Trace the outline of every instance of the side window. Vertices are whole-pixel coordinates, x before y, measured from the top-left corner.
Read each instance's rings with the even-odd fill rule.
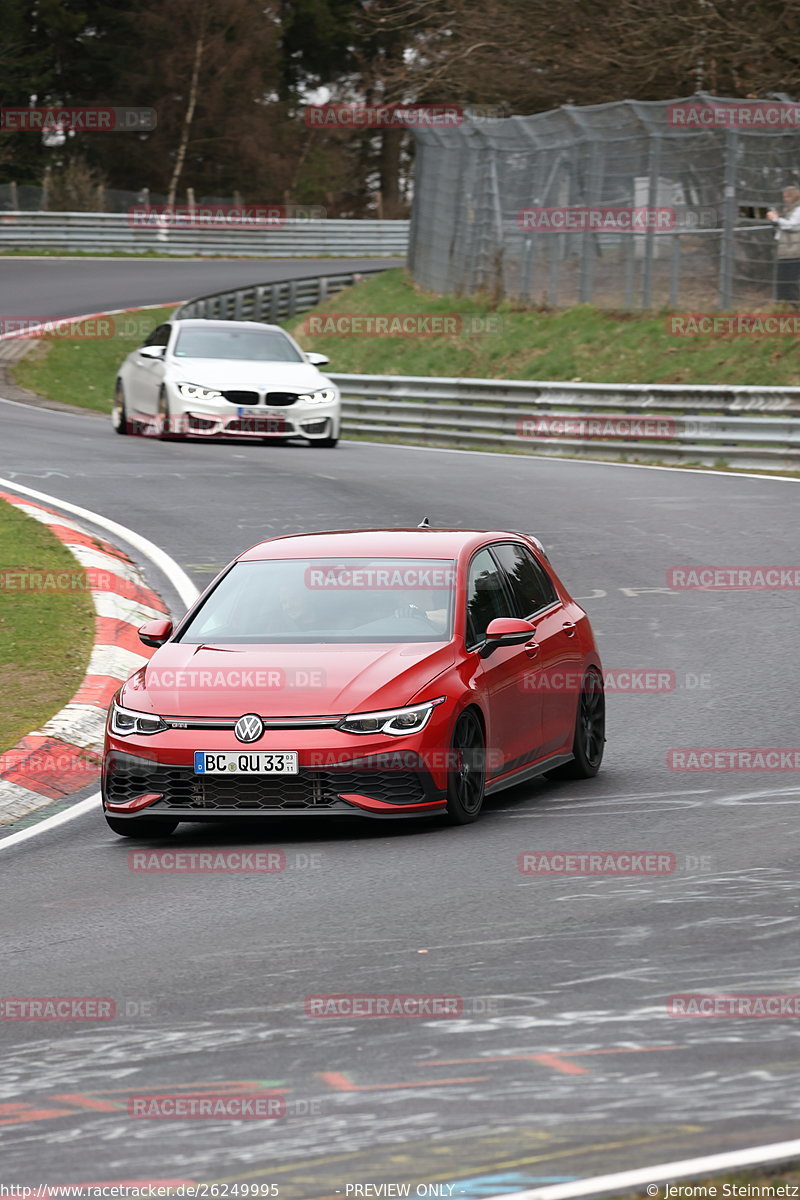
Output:
[[[144,343],[147,346],[167,346],[169,341],[172,330],[172,326],[167,323],[159,326],[149,335]]]
[[[519,611],[520,616],[525,617],[555,602],[558,598],[555,588],[547,575],[528,550],[519,544],[504,543],[493,546],[494,552],[502,566]]]
[[[472,560],[469,571],[467,590],[467,646],[473,646],[482,641],[487,627],[492,618],[514,616],[510,598],[504,584],[502,574],[489,550],[485,548],[479,551]]]

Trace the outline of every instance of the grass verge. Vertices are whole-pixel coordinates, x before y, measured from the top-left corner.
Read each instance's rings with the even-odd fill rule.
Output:
[[[41,396],[64,403],[105,412],[111,411],[116,372],[124,357],[143,342],[152,329],[167,319],[176,306],[121,314],[109,319],[112,336],[77,339],[52,337],[38,342],[39,352],[20,360],[13,368],[14,381]]]
[[[613,312],[586,305],[555,311],[521,311],[506,303],[493,307],[487,298],[438,296],[419,290],[401,269],[393,269],[363,281],[286,325],[305,348],[328,354],[333,372],[617,383],[733,384],[759,386],[787,386],[800,384],[800,353],[795,336],[676,337],[667,331],[668,313]],[[306,333],[310,317],[327,314],[425,314],[452,315],[462,319],[462,325],[486,326],[490,318],[494,332],[440,336],[319,336]]]
[[[24,576],[18,572],[35,572],[44,576],[69,572],[70,580],[80,581],[84,573],[73,556],[46,526],[0,500],[0,660],[3,686],[0,690],[0,753],[11,746],[32,729],[38,728],[68,702],[81,683],[92,648],[94,635],[94,613],[90,592],[82,586],[57,591],[44,588],[23,590]]]

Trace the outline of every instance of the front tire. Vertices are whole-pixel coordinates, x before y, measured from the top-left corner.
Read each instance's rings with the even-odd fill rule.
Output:
[[[158,436],[160,440],[171,440],[172,432],[171,426],[172,422],[168,397],[166,388],[162,386],[159,393],[158,418]]]
[[[105,819],[111,831],[120,836],[139,839],[155,839],[172,834],[177,827],[179,821],[163,820],[157,820],[121,819],[106,815]]]
[[[326,438],[310,440],[310,446],[332,448],[336,446],[338,442],[338,437],[326,437]]]
[[[584,675],[579,698],[573,746],[573,760],[547,773],[547,778],[576,779],[592,778],[598,774],[603,759],[605,739],[605,705],[602,674],[597,667],[590,667]]]
[[[121,380],[117,380],[112,408],[112,424],[116,433],[120,435],[128,435],[130,431],[125,402],[124,391]]]
[[[475,822],[480,815],[485,796],[486,760],[485,739],[480,721],[474,709],[467,709],[459,717],[453,733],[450,761],[448,765],[447,814],[450,823],[461,825]]]

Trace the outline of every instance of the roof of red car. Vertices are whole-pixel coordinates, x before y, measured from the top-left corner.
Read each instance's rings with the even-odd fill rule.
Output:
[[[340,531],[287,535],[267,540],[252,547],[239,557],[246,561],[272,558],[377,557],[447,558],[453,559],[463,552],[470,552],[487,541],[518,537],[513,532],[454,529],[415,528],[411,529],[381,529]]]

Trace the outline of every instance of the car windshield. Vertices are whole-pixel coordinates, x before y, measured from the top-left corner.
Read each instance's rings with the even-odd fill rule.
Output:
[[[386,643],[441,642],[451,640],[455,563],[449,560],[365,559],[270,560],[237,562],[208,597],[177,640],[192,644],[215,643]]]
[[[291,341],[280,332],[255,328],[251,330],[238,327],[227,329],[215,327],[205,329],[195,326],[180,329],[173,353],[176,357],[271,362],[303,362],[303,358]]]

